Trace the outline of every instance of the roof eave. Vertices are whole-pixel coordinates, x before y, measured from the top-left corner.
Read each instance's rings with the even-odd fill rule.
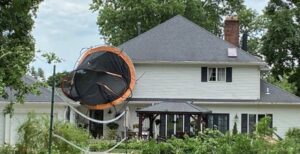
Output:
[[[134,64],[198,64],[215,65],[235,65],[252,66],[265,66],[268,65],[264,62],[217,62],[201,61],[153,61],[137,60],[133,60]]]
[[[265,102],[261,101],[249,102],[196,102],[195,100],[194,104],[214,104],[218,105],[216,104],[221,105],[221,104],[228,105],[300,105],[300,102]]]

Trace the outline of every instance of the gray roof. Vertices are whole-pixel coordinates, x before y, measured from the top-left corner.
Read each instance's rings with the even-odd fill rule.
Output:
[[[192,22],[180,15],[178,15],[160,24],[146,32],[120,45],[119,48],[127,53],[130,58],[135,62],[196,62],[209,63],[213,62],[224,63],[242,63],[265,64],[262,60],[246,52],[239,48],[237,50],[239,55],[235,58],[231,58],[227,56],[227,49],[235,46],[224,40],[218,37],[201,27]]]
[[[218,102],[235,103],[239,103],[241,102],[257,104],[258,103],[284,103],[295,103],[300,104],[300,97],[297,96],[286,91],[282,89],[263,80],[261,80],[260,85],[260,99],[258,100],[252,100],[232,99],[187,99],[183,98],[179,99],[169,98],[130,98],[131,101],[174,101],[179,102],[186,101],[205,102]],[[269,94],[267,94],[267,88],[269,88]]]
[[[161,102],[161,103],[153,105],[153,106],[146,107],[142,109],[136,111],[136,112],[141,113],[177,113],[181,114],[186,113],[211,113],[211,111],[207,109],[197,106],[187,102]]]
[[[299,97],[288,92],[276,86],[266,82],[267,81],[261,80],[261,84],[260,88],[261,94],[261,100],[259,101],[266,102],[280,102],[287,103],[296,102],[300,103],[300,97]],[[267,94],[267,88],[269,88],[269,94]]]
[[[39,90],[42,93],[39,95],[27,94],[24,101],[27,102],[51,102],[51,90],[46,87],[40,87]],[[24,80],[25,84],[30,85],[38,81],[32,77],[27,75],[24,77],[23,78],[23,82]],[[14,95],[15,93],[14,89],[12,92],[9,88],[6,88],[6,92],[7,91],[9,95],[9,99],[13,99],[12,100],[15,101]],[[63,98],[59,95],[55,94],[55,97],[54,101],[57,102],[64,102]],[[2,101],[7,102],[11,100],[7,100],[6,100],[1,97],[0,96],[0,101]]]

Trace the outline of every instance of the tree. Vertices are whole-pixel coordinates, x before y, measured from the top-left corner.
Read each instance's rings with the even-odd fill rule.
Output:
[[[38,83],[31,85],[27,85],[23,82],[22,78],[28,70],[29,63],[33,60],[35,52],[34,40],[31,33],[34,23],[33,19],[36,15],[36,12],[40,3],[43,0],[1,0],[0,3],[0,97],[7,98],[8,96],[5,90],[6,87],[10,87],[11,89],[16,90],[16,101],[23,103],[24,101],[24,95],[28,93],[37,93],[37,89]]]
[[[268,74],[268,77],[267,75],[266,79],[268,82],[273,84],[291,93],[296,93],[297,90],[295,85],[294,83],[290,83],[288,82],[288,78],[285,74],[283,77],[280,77],[280,80],[276,80],[272,74]]]
[[[144,32],[157,25],[178,14],[185,16],[188,19],[203,27],[213,33],[219,36],[221,35],[222,23],[222,17],[236,13],[238,14],[241,10],[245,10],[246,8],[242,0],[213,0],[209,1],[197,0],[167,0],[163,1],[155,0],[116,0],[112,1],[94,0],[91,6],[91,10],[99,12],[97,23],[101,34],[104,38],[106,42],[116,46],[138,35],[138,28],[137,23],[141,22],[141,32]],[[241,23],[247,23],[246,21]]]
[[[295,0],[288,1],[276,0],[271,0],[266,8],[265,15],[268,21],[266,26],[267,30],[266,34],[262,38],[262,44],[261,53],[265,56],[268,63],[272,68],[271,72],[273,76],[276,80],[280,80],[281,77],[286,76],[289,82],[294,84],[297,88],[296,95],[300,96],[300,69],[299,65],[300,55],[300,10],[300,3]]]
[[[38,68],[38,72],[37,73],[39,78],[43,81],[45,81],[44,71],[40,68]]]
[[[38,73],[36,71],[34,66],[32,66],[31,69],[30,73],[32,77],[35,77],[33,78],[37,79]]]
[[[232,135],[236,135],[238,132],[237,128],[237,124],[238,123],[234,122],[233,130],[232,131]]]
[[[60,87],[61,83],[61,82],[63,78],[64,77],[69,73],[65,71],[64,72],[60,72],[56,73],[55,78],[55,87]],[[53,84],[53,76],[49,76],[47,80],[47,84],[50,86],[54,85]]]

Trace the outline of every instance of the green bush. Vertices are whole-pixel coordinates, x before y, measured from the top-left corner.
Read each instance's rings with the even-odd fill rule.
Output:
[[[150,139],[152,140],[150,140],[144,144],[141,148],[142,154],[159,154],[160,152],[160,148],[158,143],[155,142],[157,141]]]
[[[62,122],[56,122],[54,128],[54,133],[60,136],[61,136],[67,140],[82,148],[84,148],[88,147],[89,143],[89,139],[92,139],[88,131],[87,133],[87,130],[78,127],[73,124]],[[67,154],[80,153],[80,151],[72,146],[65,142],[60,139],[53,137],[53,143],[56,150],[62,153]]]
[[[271,136],[276,129],[277,128],[272,128],[270,127],[272,119],[270,118],[272,117],[267,116],[263,118],[258,122],[258,123],[256,127],[256,131],[257,135],[264,136]]]
[[[233,131],[232,129],[232,134],[235,135],[238,133],[237,127],[237,123],[235,122],[234,121]]]
[[[29,153],[48,153],[49,127],[50,123],[48,117],[44,116],[38,117],[33,113],[29,113],[26,121],[22,124],[18,130],[19,137],[19,141],[17,145],[16,145],[18,153],[24,154]],[[79,128],[72,124],[63,122],[56,121],[54,124],[54,133],[63,137],[69,141],[83,148],[88,146],[88,141],[90,137],[89,133],[85,130],[81,128]],[[80,153],[80,151],[61,140],[53,136],[52,147],[54,153],[62,153],[67,154]]]
[[[209,153],[218,154],[263,154],[267,153],[272,154],[278,154],[285,153],[287,154],[300,153],[300,143],[294,138],[287,138],[281,141],[270,140],[271,136],[264,136],[243,134],[239,134],[233,135],[229,133],[223,134],[216,130],[207,129],[203,132],[204,133],[192,138],[186,136],[182,139],[173,137],[169,139],[164,142],[158,142],[154,140],[139,140],[135,139],[131,140],[128,140],[127,145],[125,142],[121,144],[112,152],[121,152],[125,153],[125,149],[127,148],[129,153],[140,154],[138,153],[147,154],[192,154],[190,153],[205,154]],[[96,140],[92,145],[97,148],[93,150],[100,151],[104,151],[110,148],[116,144],[115,140],[111,141],[105,140]]]
[[[37,118],[35,113],[29,113],[27,119],[18,129],[19,141],[16,145],[19,153],[38,153],[36,152],[42,153],[46,153],[48,149],[49,128],[49,119],[44,116]]]
[[[242,134],[233,134],[228,133],[224,134],[217,130],[207,129],[193,138],[186,136],[182,139],[173,137],[163,142],[158,142],[152,139],[150,140],[144,140],[132,139],[119,145],[113,152],[125,152],[127,148],[129,153],[156,154],[188,154],[192,153],[203,154],[209,153],[218,154],[262,154],[266,153],[273,154],[279,154],[284,153],[289,154],[300,153],[300,128],[293,128],[288,131],[284,140],[278,141],[272,139],[272,134],[275,129],[269,127],[270,123],[268,116],[259,122],[256,127],[256,131],[254,135]],[[47,153],[48,143],[49,119],[45,117],[38,118],[33,114],[29,114],[28,119],[19,129],[20,141],[16,148],[9,146],[4,146],[0,148],[0,153],[5,153],[9,154],[18,153]],[[54,126],[54,132],[75,144],[81,147],[89,147],[89,151],[104,151],[109,149],[116,144],[116,140],[92,140],[87,131],[68,123],[56,122]],[[59,139],[53,137],[53,153],[62,153],[67,154],[76,153],[80,153],[80,151],[72,147]]]
[[[115,145],[115,141],[113,140],[114,141],[110,140],[98,140],[94,139],[96,140],[91,140],[89,146],[90,151],[104,151],[108,149],[109,149]]]
[[[293,138],[300,141],[300,128],[291,128],[287,131],[286,136],[288,138]]]
[[[15,148],[10,145],[4,145],[0,147],[0,154],[15,154],[16,150],[16,148]]]

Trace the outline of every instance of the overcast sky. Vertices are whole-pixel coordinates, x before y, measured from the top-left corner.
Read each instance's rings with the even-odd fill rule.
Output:
[[[41,3],[35,21],[35,27],[33,31],[33,35],[35,39],[36,43],[36,49],[48,52],[54,52],[65,61],[57,65],[57,71],[60,72],[65,70],[68,71],[72,70],[76,61],[80,55],[80,51],[82,48],[86,48],[97,45],[103,45],[104,43],[99,34],[97,24],[96,26],[97,12],[94,13],[88,9],[91,2],[91,0],[48,0]],[[37,54],[36,61],[31,64],[36,68],[41,67],[45,72],[46,76],[52,75],[52,66],[48,64]],[[260,12],[267,5],[267,0],[244,0],[247,6]]]

